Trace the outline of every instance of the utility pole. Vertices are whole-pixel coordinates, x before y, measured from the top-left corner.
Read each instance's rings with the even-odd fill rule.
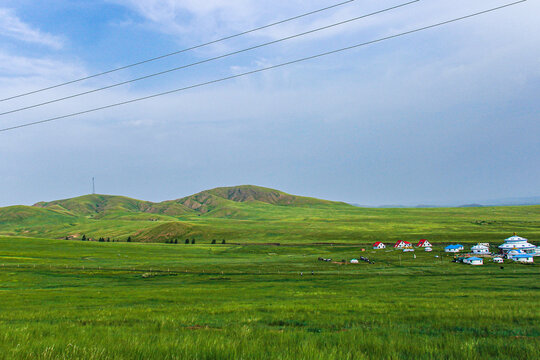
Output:
[[[92,179],[92,194],[95,194],[95,181],[93,176]]]

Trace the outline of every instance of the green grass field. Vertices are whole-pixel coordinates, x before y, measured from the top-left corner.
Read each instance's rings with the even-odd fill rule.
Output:
[[[359,246],[300,245],[296,246],[106,243],[7,237],[0,237],[0,359],[537,359],[540,352],[540,266],[505,263],[503,268],[491,263],[478,267],[452,263],[437,244],[433,253],[418,251],[413,254],[390,250],[360,252]],[[374,260],[375,264],[342,265],[317,261],[319,256],[338,260],[364,256]]]
[[[494,248],[515,231],[538,245],[540,238],[540,206],[428,209],[363,209],[340,203],[294,196],[270,189],[245,186],[215,189],[178,200],[154,203],[121,197],[95,195],[27,206],[0,208],[0,359],[397,359],[539,359],[540,348],[540,268],[538,264],[526,265],[507,262],[502,266],[489,262],[479,267],[453,263],[451,257],[441,251],[446,244],[488,242]],[[379,240],[391,246],[398,238],[415,242],[424,237],[435,245],[433,253],[370,249],[372,243]],[[376,263],[340,264],[340,260],[367,256]],[[84,234],[88,238],[109,238],[120,242],[79,241]],[[331,258],[338,263],[317,261],[318,257]]]
[[[414,209],[372,209],[355,207],[347,204],[290,195],[275,190],[249,186],[230,188],[218,188],[178,200],[155,203],[115,196],[93,195],[46,203],[39,203],[32,207],[22,206],[0,208],[0,235],[50,238],[57,239],[69,238],[80,239],[83,235],[96,239],[100,237],[123,241],[130,237],[137,242],[150,242],[165,243],[172,240],[182,242],[186,239],[195,239],[197,243],[209,243],[213,240],[234,243],[271,243],[294,244],[333,243],[362,244],[378,241],[394,242],[399,239],[417,242],[421,237],[438,242],[455,242],[468,243],[500,241],[516,232],[533,240],[540,239],[540,206]]]

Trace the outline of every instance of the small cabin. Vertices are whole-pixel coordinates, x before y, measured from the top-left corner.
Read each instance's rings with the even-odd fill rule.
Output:
[[[412,244],[410,242],[402,240],[399,240],[395,243],[394,248],[412,248]]]
[[[471,248],[472,253],[474,254],[483,255],[490,254],[490,251],[489,247],[483,244],[477,244]]]
[[[419,247],[431,247],[432,245],[429,241],[425,239],[421,239],[416,246]]]
[[[532,263],[534,262],[533,255],[523,253],[525,254],[520,254],[512,256],[512,260],[513,260],[516,262],[528,263]]]
[[[452,253],[456,253],[463,250],[464,249],[463,245],[457,244],[455,245],[450,245],[446,247],[445,248],[445,252]]]
[[[357,259],[351,259],[350,262],[352,264],[358,264],[359,262],[359,260]]]
[[[483,265],[483,259],[478,257],[468,257],[470,258],[465,258],[463,261],[463,263],[471,265]]]
[[[504,262],[503,258],[499,257],[496,257],[492,259],[493,262],[498,263],[504,263]]]
[[[386,247],[387,246],[383,243],[381,242],[377,242],[373,244],[373,249],[385,249]]]
[[[426,252],[430,252],[433,251],[431,247],[425,247],[424,249]]]

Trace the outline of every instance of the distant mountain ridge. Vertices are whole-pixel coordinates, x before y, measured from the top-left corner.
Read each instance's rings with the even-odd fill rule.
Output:
[[[469,202],[444,202],[429,204],[398,204],[372,205],[365,205],[354,203],[349,203],[354,206],[364,208],[437,208],[460,207],[462,208],[467,207],[482,207],[505,206],[519,206],[540,205],[540,196],[533,196],[531,197],[522,197],[510,198],[494,199],[479,201],[477,200]]]
[[[278,190],[248,185],[228,187],[220,187],[177,199],[160,202],[145,201],[122,196],[92,194],[73,198],[37,203],[33,206],[13,206],[0,208],[0,236],[16,237],[32,237],[53,239],[107,241],[115,242],[122,241],[185,244],[237,243],[290,244],[305,242],[318,243],[367,243],[386,239],[390,242],[400,239],[437,238],[439,242],[455,241],[453,234],[442,237],[449,230],[448,221],[452,220],[452,229],[459,229],[458,233],[467,232],[471,236],[488,233],[504,238],[515,231],[533,238],[537,232],[540,215],[540,206],[499,208],[495,209],[477,207],[434,209],[392,209],[360,208],[341,202],[330,201],[288,194]]]
[[[60,200],[36,203],[32,206],[13,206],[0,208],[0,234],[28,236],[47,236],[78,239],[84,234],[92,238],[101,237],[126,239],[128,235],[135,241],[157,242],[188,237],[194,238],[225,237],[234,237],[235,230],[226,230],[218,226],[208,226],[209,222],[222,223],[226,219],[245,221],[273,221],[288,216],[294,217],[299,213],[315,211],[340,211],[355,208],[349,204],[293,195],[278,190],[249,185],[216,188],[178,199],[154,203],[122,196],[95,194]]]
[[[258,203],[281,206],[315,206],[334,205],[349,206],[348,204],[313,198],[291,195],[278,190],[250,185],[240,185],[242,186],[222,187],[203,191],[199,193],[175,200],[170,200],[157,203],[129,198],[124,196],[104,195],[88,195],[72,198],[47,202],[38,202],[32,206],[51,210],[69,215],[86,216],[92,215],[97,216],[101,214],[118,212],[159,214],[173,216],[197,213],[204,214],[224,208],[235,207],[234,203]]]

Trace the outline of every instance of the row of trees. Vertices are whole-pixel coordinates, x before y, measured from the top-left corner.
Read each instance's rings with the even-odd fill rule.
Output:
[[[113,239],[101,237],[96,241],[101,242],[120,242],[120,240]],[[169,239],[165,241],[165,243],[170,244],[177,244],[179,243],[179,239]],[[95,239],[87,237],[84,233],[81,239],[83,241],[95,241]],[[191,239],[185,239],[185,244],[195,244],[196,240],[193,238]],[[217,244],[219,240],[213,239],[210,244]],[[125,242],[132,242],[132,239],[130,235]],[[226,244],[225,238],[220,241],[221,244]],[[70,239],[68,238],[70,237],[66,236],[66,240]]]
[[[100,242],[119,242],[121,241],[116,239],[112,239],[109,237],[105,238],[103,237],[99,237],[97,241]],[[96,241],[95,239],[88,237],[84,234],[83,235],[81,239],[83,241]],[[126,241],[129,242],[131,242],[131,237],[128,237]],[[70,237],[66,236],[66,240],[70,239],[68,238]]]
[[[165,243],[170,244],[177,244],[179,243],[178,239],[169,239],[165,241]],[[192,238],[191,240],[189,239],[185,239],[184,243],[187,244],[195,244],[196,242],[196,240]],[[213,239],[211,242],[211,244],[217,244],[217,241],[219,240]],[[226,243],[225,239],[221,239],[221,244],[226,244]]]

